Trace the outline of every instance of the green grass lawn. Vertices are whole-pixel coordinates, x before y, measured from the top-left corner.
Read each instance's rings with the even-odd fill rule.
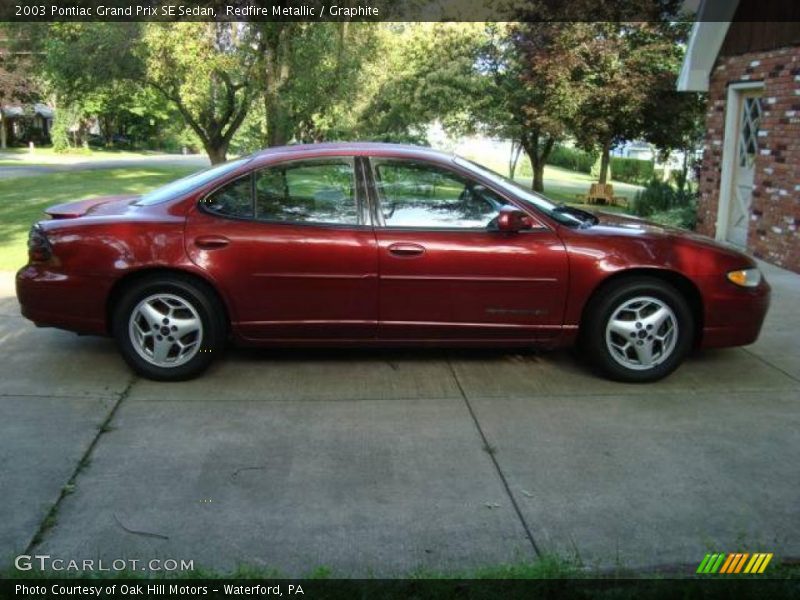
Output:
[[[185,175],[198,169],[178,167],[142,167],[102,170],[88,170],[55,173],[23,178],[0,179],[0,270],[15,270],[24,265],[27,257],[27,235],[32,224],[45,217],[43,209],[54,204],[106,195],[143,193],[153,188]]]
[[[544,171],[544,196],[555,203],[564,203],[589,209],[599,209],[613,211],[624,211],[624,209],[614,206],[607,206],[599,207],[595,205],[585,206],[577,196],[585,195],[589,190],[591,184],[596,182],[596,178],[588,174],[574,171],[554,166],[546,165]],[[506,160],[491,156],[473,156],[466,153],[464,157],[475,161],[501,174],[508,175],[508,165]],[[515,181],[527,187],[531,186],[532,180],[529,161],[521,156],[517,169]],[[618,181],[612,180],[615,196],[621,196],[627,198],[629,202],[642,187]]]
[[[27,148],[9,148],[0,151],[0,166],[41,166],[57,164],[68,164],[72,162],[81,162],[99,159],[117,159],[146,157],[162,155],[162,152],[150,151],[133,151],[97,148],[85,150],[77,149],[63,153],[56,153],[50,148],[36,148],[32,154]]]

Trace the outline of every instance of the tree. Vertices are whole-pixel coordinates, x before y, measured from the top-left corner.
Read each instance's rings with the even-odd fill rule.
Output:
[[[236,23],[193,22],[171,24],[147,23],[137,53],[143,62],[144,81],[162,94],[176,106],[186,122],[198,136],[213,164],[225,161],[230,142],[249,110],[255,94],[255,59],[240,25]]]
[[[567,135],[569,125],[577,112],[584,97],[582,78],[585,71],[585,55],[580,52],[585,36],[586,24],[536,22],[513,24],[505,28],[490,25],[488,40],[482,51],[480,67],[487,81],[481,101],[475,104],[476,117],[483,120],[491,132],[518,141],[531,163],[533,172],[532,189],[543,192],[543,173],[546,162],[555,144]]]
[[[283,145],[293,139],[309,142],[319,141],[340,135],[350,129],[353,98],[359,95],[363,64],[375,49],[375,25],[343,21],[315,23],[287,22],[253,23],[248,26],[258,59],[257,67],[259,91],[262,96],[266,123],[265,142],[268,146]]]
[[[662,159],[665,163],[674,150],[682,153],[682,166],[677,178],[678,190],[684,191],[688,178],[688,172],[692,162],[691,157],[695,155],[705,136],[705,123],[706,101],[705,94],[685,92],[678,92],[673,86],[672,89],[664,89],[659,95],[652,95],[644,110],[644,128],[643,137],[658,148]]]
[[[588,24],[590,34],[582,45],[585,63],[588,68],[585,78],[587,92],[573,121],[571,129],[574,136],[584,148],[599,148],[601,157],[599,181],[604,184],[608,177],[611,148],[623,141],[647,136],[654,113],[666,107],[665,100],[674,99],[675,80],[683,51],[678,43],[685,38],[686,25],[678,22],[652,21],[623,23],[599,22]]]
[[[31,76],[31,57],[29,53],[16,53],[13,48],[0,48],[0,63],[0,148],[6,149],[7,143],[7,124],[1,109],[5,106],[16,104],[27,104],[38,98],[41,92],[39,82]],[[0,28],[0,39],[4,39],[6,32],[5,28]],[[9,39],[7,43],[13,42]]]
[[[389,23],[381,25],[377,33],[380,45],[373,59],[366,64],[362,100],[356,103],[357,120],[356,131],[362,137],[387,141],[422,141],[426,127],[435,120],[441,120],[449,130],[459,132],[474,129],[478,112],[476,102],[482,96],[484,81],[477,75],[476,66],[484,37],[483,26],[476,23]]]
[[[89,118],[97,116],[108,142],[112,140],[113,131],[121,128],[123,123],[138,122],[141,128],[143,115],[148,114],[148,122],[170,120],[161,100],[146,91],[149,87],[171,104],[200,140],[213,163],[224,161],[231,140],[251,105],[255,91],[253,66],[256,57],[242,34],[243,25],[235,23],[64,23],[38,24],[18,29],[32,48],[57,105],[68,109],[80,137],[85,139]]]

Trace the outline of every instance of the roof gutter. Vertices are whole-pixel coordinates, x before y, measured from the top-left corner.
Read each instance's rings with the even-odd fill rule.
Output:
[[[682,91],[707,91],[709,87],[709,78],[715,64],[738,4],[738,0],[704,0],[697,11],[697,19],[693,26],[686,52],[677,83],[677,90]]]

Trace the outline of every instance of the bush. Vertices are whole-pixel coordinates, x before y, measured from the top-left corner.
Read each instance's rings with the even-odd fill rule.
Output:
[[[616,157],[611,157],[611,171],[613,179],[624,182],[643,185],[654,178],[655,173],[653,161],[630,158]]]
[[[632,212],[638,216],[647,217],[656,222],[666,225],[694,230],[696,223],[696,195],[686,190],[682,191],[677,190],[667,183],[653,178],[644,189],[636,193],[631,206]]]
[[[556,166],[571,170],[589,174],[597,158],[597,154],[586,152],[580,150],[559,145],[555,145],[546,161],[548,165]]]
[[[693,202],[690,206],[675,208],[660,212],[654,213],[650,215],[649,220],[662,225],[690,230],[694,230],[696,226],[696,206]]]

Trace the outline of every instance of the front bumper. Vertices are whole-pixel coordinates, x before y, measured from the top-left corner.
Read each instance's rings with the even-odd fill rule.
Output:
[[[27,265],[18,271],[16,277],[16,291],[22,315],[41,327],[55,327],[80,333],[104,335],[108,333],[106,319],[106,299],[113,283],[101,278],[83,275],[68,274],[55,271],[48,265]]]
[[[704,295],[704,325],[699,346],[703,348],[715,348],[748,345],[756,341],[759,335],[770,304],[771,288],[764,278],[756,288],[750,289],[739,287],[732,283],[715,278],[715,285],[707,287]]]

